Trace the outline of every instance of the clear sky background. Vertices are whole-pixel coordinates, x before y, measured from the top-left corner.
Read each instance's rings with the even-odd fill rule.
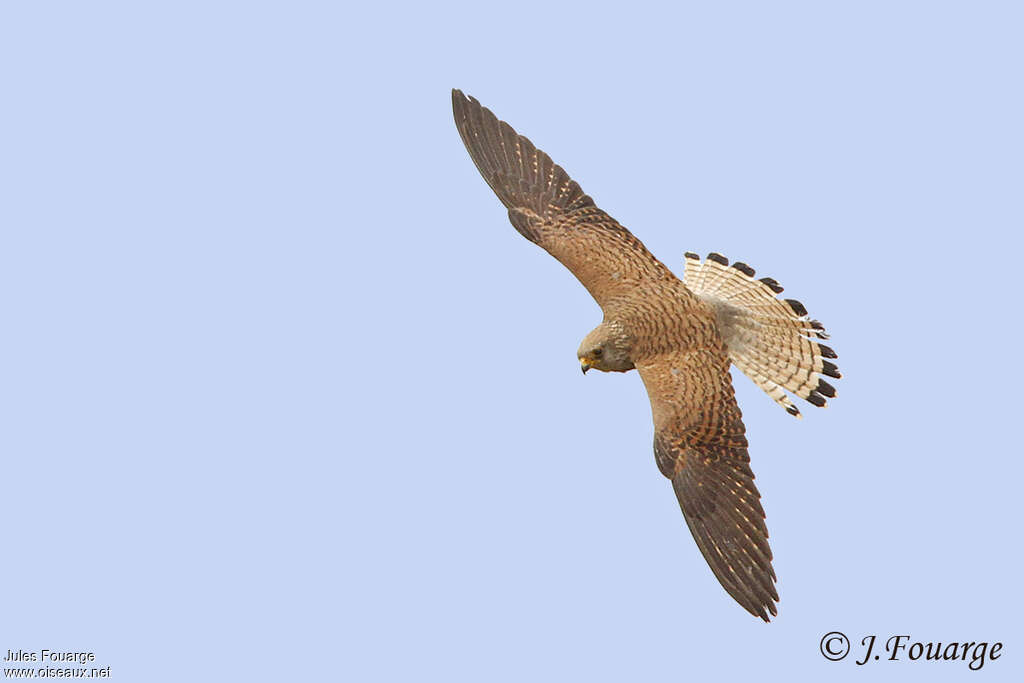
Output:
[[[0,14],[0,288],[2,292],[0,656],[8,649],[92,650],[116,680],[567,681],[784,679],[795,680],[1022,680],[1020,365],[1024,19],[1017,3],[575,3],[374,4],[178,2],[5,3]],[[465,152],[451,118],[450,88],[470,92],[563,165],[599,203],[681,276],[684,251],[718,251],[775,278],[829,328],[844,376],[832,405],[793,420],[741,375],[735,377],[776,559],[781,613],[771,625],[751,618],[720,588],[690,537],[669,484],[655,468],[649,405],[638,375],[580,374],[574,350],[601,312],[563,266],[518,235]],[[1003,641],[1002,657],[972,675],[964,662],[875,662],[856,667],[859,639],[871,634],[923,641]],[[856,642],[852,658],[833,664],[819,654],[820,637],[836,629]]]

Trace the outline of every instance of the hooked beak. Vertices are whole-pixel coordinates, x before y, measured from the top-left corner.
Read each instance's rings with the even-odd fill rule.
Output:
[[[582,373],[585,374],[593,366],[586,358],[581,358],[580,360]]]

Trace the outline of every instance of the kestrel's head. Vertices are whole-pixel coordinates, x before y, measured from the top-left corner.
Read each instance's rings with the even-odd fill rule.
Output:
[[[582,342],[577,353],[583,373],[592,368],[607,372],[613,371],[625,372],[635,368],[634,364],[630,356],[632,340],[618,324],[604,322],[586,336]]]

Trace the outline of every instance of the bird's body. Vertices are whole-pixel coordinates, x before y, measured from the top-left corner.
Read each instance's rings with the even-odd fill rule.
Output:
[[[838,376],[835,366],[825,360],[836,355],[817,340],[825,337],[821,324],[808,319],[799,302],[775,298],[781,288],[771,279],[754,280],[753,270],[740,262],[730,267],[723,257],[712,253],[705,262],[688,253],[686,278],[682,280],[651,254],[635,236],[600,209],[558,165],[475,100],[453,90],[453,107],[458,130],[478,169],[507,208],[510,221],[523,236],[548,251],[577,277],[602,308],[604,319],[581,343],[578,354],[583,370],[638,371],[650,397],[655,431],[654,448],[658,469],[671,480],[689,528],[708,563],[725,589],[749,612],[766,620],[776,613],[777,596],[764,514],[750,468],[745,432],[728,369],[733,362],[791,414],[800,415],[783,388],[819,406],[836,392],[820,375]]]

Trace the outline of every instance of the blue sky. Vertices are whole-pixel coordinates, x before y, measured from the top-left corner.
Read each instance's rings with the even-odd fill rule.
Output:
[[[965,662],[826,662],[817,649],[826,631],[861,637],[906,634],[916,641],[1003,641],[1003,658],[984,664],[987,680],[1020,680],[1020,446],[1017,440],[1020,228],[1024,227],[1020,9],[1012,3],[755,3],[450,5],[347,7],[339,3],[10,3],[0,13],[0,226],[5,355],[0,397],[4,537],[0,656],[8,650],[91,650],[118,680],[674,680],[774,675],[811,680],[962,679]],[[720,589],[688,533],[671,490],[653,462],[649,405],[637,375],[580,374],[574,351],[601,316],[598,307],[562,266],[517,234],[462,147],[449,110],[453,86],[475,96],[552,156],[605,208],[681,276],[684,251],[718,251],[775,278],[829,328],[844,376],[829,407],[794,421],[738,373],[735,378],[779,573],[780,615],[770,626],[751,618]]]

